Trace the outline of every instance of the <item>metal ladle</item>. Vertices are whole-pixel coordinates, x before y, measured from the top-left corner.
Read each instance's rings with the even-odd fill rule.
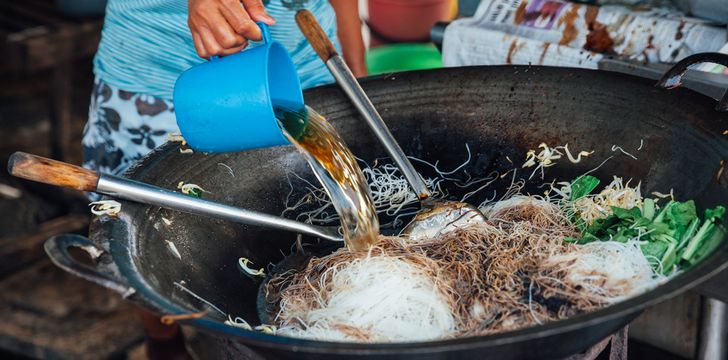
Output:
[[[339,234],[338,227],[332,226],[315,226],[275,216],[257,212],[194,197],[148,184],[112,175],[97,173],[71,164],[17,151],[10,158],[8,164],[8,170],[11,175],[29,180],[72,189],[98,193],[125,200],[172,209],[188,213],[222,219],[235,222],[295,232],[318,237],[330,241],[343,242],[343,237]]]
[[[403,233],[410,235],[414,240],[429,238],[443,232],[446,228],[453,229],[467,224],[485,221],[485,217],[477,207],[461,202],[435,200],[431,199],[431,193],[427,186],[394,138],[376,109],[336,49],[311,12],[304,9],[297,12],[296,21],[302,32],[369,126],[391,157],[417,195],[423,208],[405,228]]]

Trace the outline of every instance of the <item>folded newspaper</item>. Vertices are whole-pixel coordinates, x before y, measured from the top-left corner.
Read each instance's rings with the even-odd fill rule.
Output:
[[[474,16],[454,21],[446,29],[443,42],[443,62],[445,66],[485,65],[490,64],[519,64],[552,65],[594,68],[604,56],[617,56],[638,61],[672,63],[692,54],[719,50],[728,40],[726,29],[701,20],[682,17],[671,11],[656,9],[643,12],[635,12],[619,6],[596,6],[576,4],[561,0],[482,0]]]

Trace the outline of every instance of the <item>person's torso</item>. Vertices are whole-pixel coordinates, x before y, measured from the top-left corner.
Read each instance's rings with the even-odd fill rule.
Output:
[[[150,95],[171,100],[174,83],[181,72],[194,65],[204,61],[196,54],[187,21],[187,0],[108,0],[102,38],[94,62],[94,71],[100,79],[121,89]],[[302,8],[310,9],[332,40],[336,37],[336,21],[334,12],[327,0],[265,0],[266,10],[277,21],[270,29],[272,37],[287,48],[297,68],[303,88],[307,88],[332,81],[331,77],[295,23],[295,12]]]

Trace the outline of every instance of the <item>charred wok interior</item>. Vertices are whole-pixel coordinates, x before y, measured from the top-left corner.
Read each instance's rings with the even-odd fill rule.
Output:
[[[473,157],[466,168],[472,177],[487,177],[493,170],[503,173],[514,167],[507,159],[522,159],[526,152],[542,143],[569,144],[572,148],[594,150],[596,155],[578,163],[548,168],[545,179],[569,180],[598,166],[607,156],[616,156],[591,174],[608,181],[614,175],[642,181],[643,192],[673,190],[682,199],[695,199],[699,210],[728,203],[728,194],[720,167],[728,151],[728,144],[721,135],[726,116],[713,111],[714,101],[681,88],[668,93],[653,87],[650,81],[610,73],[565,69],[509,66],[503,67],[451,69],[394,75],[365,82],[364,86],[406,153],[451,169],[462,163],[467,156],[464,144],[468,144]],[[133,299],[166,312],[186,312],[202,310],[206,306],[174,284],[181,284],[222,310],[211,312],[209,318],[194,321],[201,326],[235,336],[238,341],[254,346],[274,348],[281,355],[293,350],[307,354],[391,354],[442,353],[466,355],[470,351],[498,358],[556,357],[582,350],[629,321],[643,307],[692,284],[721,267],[725,245],[712,257],[649,293],[590,314],[510,333],[413,344],[376,345],[335,344],[270,336],[222,325],[226,313],[260,324],[257,297],[260,280],[244,276],[237,268],[238,257],[246,257],[259,266],[279,263],[295,244],[296,235],[228,223],[124,202],[121,218],[95,222],[92,239],[109,250],[110,258],[102,259],[102,269],[136,289]],[[181,181],[198,184],[209,191],[208,198],[273,214],[281,214],[290,189],[286,173],[294,172],[313,183],[315,179],[301,156],[291,147],[287,147],[217,155],[180,155],[175,146],[169,145],[149,156],[131,173],[134,178],[169,188]],[[307,103],[327,117],[357,156],[370,163],[385,154],[337,88],[325,87],[307,93]],[[612,150],[613,145],[634,149],[645,143],[634,160]],[[502,194],[512,180],[504,177],[490,186]],[[523,192],[542,193],[540,181],[527,185]],[[493,194],[486,191],[468,201],[477,204]],[[181,259],[171,253],[165,240],[173,239]],[[305,187],[294,187],[293,198],[305,196]],[[450,195],[459,200],[465,193],[451,187]],[[417,167],[427,177],[427,166]],[[298,267],[289,260],[283,266]],[[119,266],[103,266],[105,260]],[[315,239],[303,239],[308,243],[316,243]],[[548,348],[535,345],[552,343]],[[172,223],[166,226],[163,217]]]

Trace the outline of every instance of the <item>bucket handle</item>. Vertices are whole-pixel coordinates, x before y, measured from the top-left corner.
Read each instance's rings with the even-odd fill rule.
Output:
[[[270,32],[268,25],[262,22],[256,22],[256,23],[260,28],[262,36],[262,41],[265,45],[273,41],[271,37]]]
[[[682,78],[685,73],[691,66],[703,63],[713,63],[728,66],[728,55],[714,52],[709,52],[705,53],[700,53],[688,56],[677,63],[665,73],[655,86],[664,89],[672,89],[678,87],[682,84]],[[728,90],[727,90],[717,104],[715,109],[718,111],[724,112],[728,111]]]
[[[268,44],[273,41],[272,40],[270,33],[270,31],[268,25],[263,22],[256,22],[260,29],[262,38],[261,40],[263,44]],[[210,57],[210,60],[216,60],[220,58],[221,57],[216,55]],[[246,49],[244,49],[240,51],[244,51]]]
[[[47,240],[44,244],[45,251],[54,264],[69,273],[119,293],[126,299],[135,292],[133,288],[126,284],[108,275],[102,273],[93,267],[81,263],[76,260],[69,254],[68,249],[72,247],[80,248],[84,251],[91,257],[93,261],[97,261],[105,252],[87,238],[76,234],[61,234],[53,237]]]

